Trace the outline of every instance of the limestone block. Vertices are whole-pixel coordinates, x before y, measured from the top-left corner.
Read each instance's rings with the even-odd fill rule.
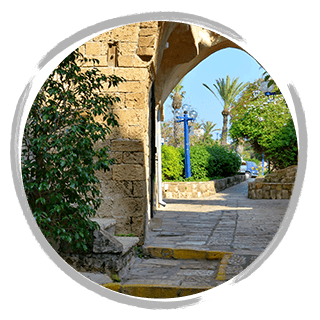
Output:
[[[144,164],[144,154],[141,152],[123,152],[123,163],[128,164],[132,163],[137,164]]]
[[[282,199],[289,199],[290,197],[289,198],[289,194],[288,190],[282,190]]]
[[[135,62],[135,57],[133,55],[127,56],[121,56],[121,55],[117,57],[118,61],[117,63],[118,67],[130,67],[134,66]]]
[[[131,230],[131,225],[130,221],[131,221],[129,216],[117,216],[117,222],[115,230],[115,234],[128,234],[132,233]]]
[[[115,71],[115,75],[121,77],[125,78],[128,81],[135,81],[144,80],[148,79],[149,73],[147,69],[145,68],[116,68]]]
[[[271,189],[270,185],[266,184],[263,184],[262,187],[263,191],[270,190]]]
[[[130,181],[139,180],[144,180],[145,178],[145,171],[143,166],[142,165],[128,164],[121,164],[117,165],[113,165],[113,180],[120,180],[118,181],[125,180],[132,180]]]
[[[150,59],[153,54],[154,50],[153,48],[148,48],[142,47],[144,48],[137,48],[137,55],[139,51],[139,56],[136,56],[134,58],[134,66],[137,67],[147,67],[149,64]],[[146,60],[142,59],[142,58],[146,57]]]
[[[140,31],[139,35],[140,37],[143,36],[153,36],[157,35],[158,28],[156,27],[152,27],[148,28],[141,28]],[[140,38],[139,39],[140,41]]]
[[[133,186],[133,193],[132,191],[133,197],[139,197],[144,198],[146,195],[146,182],[144,181],[134,181],[132,182]]]
[[[95,56],[100,55],[101,51],[101,43],[99,42],[87,42],[86,45],[86,55],[90,55]]]
[[[207,188],[205,184],[201,184],[199,187],[200,191],[203,193],[207,192]]]
[[[180,184],[177,186],[178,191],[183,192],[187,189],[187,188],[186,184],[182,184],[184,183]]]
[[[262,189],[262,183],[256,183],[255,185],[255,189],[258,190]]]
[[[125,100],[127,109],[128,108],[137,109],[146,109],[147,107],[146,94],[140,92],[138,93],[126,93],[126,100]]]
[[[268,190],[264,190],[263,193],[263,199],[270,199],[270,191]]]
[[[153,35],[149,35],[151,36],[141,36],[139,37],[139,41],[138,43],[139,47],[151,47],[153,48],[155,44],[155,36]]]
[[[125,56],[134,56],[136,51],[137,45],[137,43],[133,42],[120,42],[119,45],[119,51],[120,55]]]
[[[133,25],[125,25],[125,26],[113,29],[111,35],[114,40],[118,40],[122,42],[133,42],[138,41],[139,27],[135,24]]]
[[[270,195],[271,199],[274,199],[272,200],[276,199],[276,191],[277,190],[273,189],[270,191]]]
[[[138,140],[124,140],[120,139],[118,140],[112,140],[111,143],[111,150],[114,151],[129,151],[133,152],[134,151],[138,151],[143,152],[143,142]]]
[[[256,199],[262,199],[263,197],[263,193],[262,189],[257,189],[256,192]]]
[[[118,110],[117,113],[118,118],[119,116],[118,122],[120,126],[123,125],[121,126],[135,125],[146,126],[147,122],[147,115],[145,111],[143,110],[137,109],[139,110],[131,109],[124,109],[122,110]]]
[[[163,197],[165,198],[172,199],[173,197],[173,193],[171,192],[163,192]]]
[[[131,217],[144,216],[145,210],[145,199],[137,198],[120,198],[114,200],[114,215],[117,220],[117,225],[118,223],[119,217]]]
[[[145,222],[145,218],[142,216],[138,217],[132,217],[132,221],[131,232],[132,233],[136,236],[140,237],[143,236],[144,232]]]
[[[112,178],[112,166],[108,172],[108,169],[105,173],[103,170],[99,171],[96,171],[95,173],[96,177],[101,181],[99,182],[109,180]]]
[[[147,88],[145,84],[143,82],[137,81],[129,81],[125,82],[119,83],[117,87],[111,87],[109,88],[107,84],[104,84],[103,89],[104,90],[109,92],[125,92],[123,93],[130,92],[147,92]]]
[[[115,159],[115,162],[113,162],[118,164],[122,162],[122,158],[123,154],[122,152],[109,152],[109,157]]]
[[[141,29],[144,28],[158,28],[158,21],[148,21],[146,22],[141,22],[140,25]]]
[[[133,188],[133,182],[131,181],[120,181],[108,180],[101,184],[101,190],[103,194],[108,195],[108,197],[119,198],[127,197],[131,197],[132,196]]]
[[[103,75],[104,74],[105,76],[109,76],[113,74],[114,74],[114,68],[108,67],[103,67],[99,65],[99,69]]]
[[[138,139],[142,137],[146,136],[147,132],[147,128],[144,126],[137,125],[135,126],[129,126],[128,129],[127,137],[130,139]],[[146,155],[146,159],[148,157],[147,153]]]
[[[113,206],[114,200],[110,197],[106,197],[109,196],[104,194],[103,196],[103,200],[100,207],[99,206],[98,216],[102,218],[113,218]]]

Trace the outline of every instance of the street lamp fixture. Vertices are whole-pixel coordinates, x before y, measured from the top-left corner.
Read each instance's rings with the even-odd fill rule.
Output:
[[[274,87],[274,86],[272,83],[269,87],[267,81],[263,81],[260,86],[260,91],[264,93],[268,98],[268,103],[273,101],[275,93],[274,91],[273,93]],[[272,96],[272,100],[271,98]]]
[[[189,136],[189,131],[188,122],[190,121],[192,122],[196,120],[198,114],[195,110],[191,110],[191,107],[187,105],[182,105],[181,109],[177,109],[174,113],[178,123],[183,122],[184,124],[184,135],[185,157],[185,178],[187,178],[191,177],[191,168],[190,157]]]
[[[268,98],[267,102],[269,103],[273,101],[274,99],[275,92],[271,92],[274,90],[274,86],[272,83],[269,87],[267,81],[263,81],[260,86],[260,89]],[[264,175],[264,152],[262,155],[262,175]],[[271,98],[272,96],[272,100]]]

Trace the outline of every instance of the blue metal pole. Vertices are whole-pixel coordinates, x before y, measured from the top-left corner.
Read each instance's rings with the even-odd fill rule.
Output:
[[[191,170],[190,155],[189,138],[188,121],[189,119],[187,114],[184,114],[184,132],[185,142],[184,140],[185,148],[185,178],[187,178],[191,177]]]
[[[197,118],[189,118],[187,113],[185,113],[183,117],[179,116],[175,117],[178,119],[182,119],[181,120],[177,120],[177,122],[184,122],[184,136],[185,156],[185,178],[187,178],[191,177],[191,166],[190,155],[189,138],[188,121],[190,120],[194,120]]]

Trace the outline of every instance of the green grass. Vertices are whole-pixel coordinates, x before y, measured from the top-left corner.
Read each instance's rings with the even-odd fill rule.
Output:
[[[135,235],[131,233],[132,234],[126,234],[128,235],[124,234],[115,234],[115,236],[126,237],[137,237]]]

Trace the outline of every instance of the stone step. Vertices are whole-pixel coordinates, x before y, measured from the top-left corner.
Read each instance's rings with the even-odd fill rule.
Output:
[[[86,277],[95,282],[100,284],[108,282],[108,277],[111,273],[115,275],[125,273],[127,267],[129,267],[134,262],[135,254],[135,247],[139,242],[139,237],[133,237],[115,236],[114,231],[116,219],[96,218],[91,219],[98,223],[101,228],[93,231],[93,246],[92,251],[84,254],[78,253],[61,253],[61,256],[73,267],[80,272]]]
[[[139,241],[139,238],[137,237],[127,237],[115,236],[116,239],[122,244],[123,248],[122,255],[126,254],[126,253],[137,245]]]
[[[107,231],[109,234],[114,235],[115,231],[116,220],[111,218],[91,218],[91,220],[98,223],[101,229]]]
[[[121,255],[125,255],[126,253],[137,245],[139,241],[139,237],[133,237],[115,236],[114,233],[116,223],[116,219],[100,218],[92,218],[91,220],[96,222],[100,225],[100,230],[95,230],[94,233],[93,251],[96,253],[106,253],[110,252],[117,253],[121,253]]]

